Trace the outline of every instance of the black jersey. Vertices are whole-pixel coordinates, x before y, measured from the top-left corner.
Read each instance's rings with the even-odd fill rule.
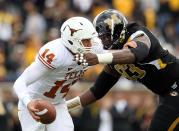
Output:
[[[166,50],[164,50],[157,39],[147,28],[136,23],[132,23],[127,26],[127,30],[126,37],[123,44],[125,43],[130,39],[131,35],[138,31],[143,31],[149,38],[151,43],[151,47],[150,47],[148,56],[143,60],[139,62],[135,62],[134,64],[119,64],[109,65],[112,69],[117,71],[121,75],[126,78],[130,80],[138,81],[143,84],[154,92],[161,95],[166,93],[167,92],[172,88],[176,88],[179,80],[179,61],[176,57],[171,54]],[[120,46],[117,48],[121,48]]]

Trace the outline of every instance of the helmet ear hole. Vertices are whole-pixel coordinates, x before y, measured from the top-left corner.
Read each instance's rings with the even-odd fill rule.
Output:
[[[72,46],[73,44],[73,42],[69,40],[68,41]]]

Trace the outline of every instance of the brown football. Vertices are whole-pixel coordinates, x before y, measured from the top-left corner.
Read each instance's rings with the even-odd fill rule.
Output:
[[[53,104],[50,102],[46,100],[41,100],[43,99],[39,100],[38,101],[35,107],[36,108],[40,110],[39,112],[35,112],[39,117],[40,115],[40,122],[44,124],[49,124],[53,122],[56,118],[56,110]]]

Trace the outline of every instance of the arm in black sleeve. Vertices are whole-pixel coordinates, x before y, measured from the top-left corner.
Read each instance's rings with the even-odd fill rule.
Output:
[[[93,87],[84,92],[81,96],[80,94],[80,100],[81,104],[83,107],[92,103],[104,96],[114,85],[118,80],[120,78],[120,74],[116,71],[112,69],[107,65],[105,65],[103,70],[99,76],[98,77]]]
[[[133,54],[134,52],[135,58],[135,60],[136,62],[140,62],[141,61],[147,57],[149,53],[149,49],[147,45],[142,42],[138,41],[136,41],[137,47],[135,48],[128,48],[130,49]]]
[[[109,74],[104,71],[102,71],[100,75],[98,77],[93,87],[91,88],[90,89],[94,96],[95,96],[96,100],[102,98],[114,85],[118,80],[119,79],[115,77],[110,74]]]

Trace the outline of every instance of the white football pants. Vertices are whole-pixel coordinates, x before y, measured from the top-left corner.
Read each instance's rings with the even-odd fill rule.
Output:
[[[50,124],[43,124],[34,120],[30,114],[27,108],[23,105],[21,101],[19,101],[19,104],[18,109],[19,107],[18,116],[21,124],[22,130],[23,131],[72,131],[74,130],[74,126],[72,120],[72,119],[67,109],[66,104],[62,104],[54,105],[56,109],[56,120]]]

